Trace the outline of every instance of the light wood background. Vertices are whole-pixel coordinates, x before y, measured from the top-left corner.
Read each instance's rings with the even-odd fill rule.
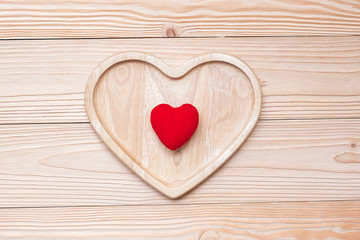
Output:
[[[149,1],[141,0],[103,1],[49,0],[32,1],[0,0],[0,239],[135,239],[309,239],[359,239],[360,233],[360,0],[323,0],[319,1],[269,0]],[[107,57],[122,51],[143,51],[155,55],[173,67],[192,57],[211,52],[221,52],[235,55],[243,60],[254,70],[262,85],[263,107],[259,122],[246,143],[221,169],[197,188],[179,200],[168,199],[143,182],[120,162],[98,138],[87,119],[83,99],[86,81],[94,68]]]

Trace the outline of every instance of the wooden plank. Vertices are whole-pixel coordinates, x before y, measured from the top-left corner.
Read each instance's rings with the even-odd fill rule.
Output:
[[[210,52],[221,52],[234,55],[245,61],[254,71],[261,82],[263,95],[263,106],[261,119],[335,118],[360,118],[360,112],[360,36],[356,37],[333,37],[243,38],[207,39],[140,39],[76,40],[0,41],[0,123],[88,122],[83,101],[83,94],[87,80],[94,68],[106,58],[116,53],[126,51],[142,51],[157,56],[171,66],[176,66],[193,57]]]
[[[0,125],[0,207],[72,206],[128,204],[166,204],[254,202],[279,201],[347,200],[360,199],[360,121],[356,119],[343,119],[341,120],[278,120],[260,121],[241,149],[217,172],[194,190],[177,201],[169,199],[150,187],[123,165],[107,148],[98,137],[88,123],[79,124]]]
[[[360,34],[360,2],[355,0],[325,0],[321,1],[313,0],[304,1],[288,0],[231,1],[225,0],[195,1],[148,1],[138,0],[134,1],[126,0],[117,1],[113,0],[93,0],[88,2],[72,0],[39,1],[11,0],[3,0],[0,4],[0,35],[2,39],[49,38],[140,37],[195,37],[244,36],[324,35],[353,34]]]
[[[220,204],[196,205],[134,206],[80,207],[58,208],[24,208],[0,209],[0,238],[5,239],[135,239],[185,239],[350,239],[357,239],[360,234],[360,201],[342,201],[338,202],[306,202],[284,203]]]

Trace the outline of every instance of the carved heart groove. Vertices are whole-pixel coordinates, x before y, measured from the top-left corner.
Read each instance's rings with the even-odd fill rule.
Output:
[[[128,52],[115,55],[102,62],[93,72],[88,81],[85,92],[85,105],[90,122],[100,137],[121,161],[144,180],[165,195],[171,198],[178,198],[199,184],[213,173],[227,161],[240,147],[249,135],[257,122],[261,109],[261,89],[255,75],[249,67],[238,58],[225,54],[215,53],[199,56],[191,59],[174,69],[155,57],[144,53],[134,52]],[[175,151],[169,150],[162,144],[152,128],[150,121],[151,110],[162,102],[177,107],[185,103],[193,104],[199,112],[199,124],[193,136],[184,146]],[[172,64],[178,61],[169,59],[167,64]]]

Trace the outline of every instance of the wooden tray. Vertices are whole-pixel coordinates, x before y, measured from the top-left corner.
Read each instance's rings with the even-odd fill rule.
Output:
[[[99,135],[112,151],[131,169],[143,179],[168,197],[177,198],[196,186],[210,175],[230,158],[246,139],[255,125],[259,116],[261,108],[261,92],[259,84],[254,74],[247,65],[237,58],[223,54],[210,54],[197,57],[192,59],[175,69],[170,68],[160,60],[144,53],[130,52],[112,56],[100,64],[90,76],[85,93],[85,103],[89,119]],[[161,102],[177,107],[185,103],[191,103],[198,109],[200,118],[198,128],[190,140],[183,147],[176,151],[169,150],[161,143],[152,128],[150,121],[150,111]]]

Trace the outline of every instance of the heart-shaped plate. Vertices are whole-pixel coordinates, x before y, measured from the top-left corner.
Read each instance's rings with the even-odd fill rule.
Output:
[[[177,198],[193,188],[204,180],[214,172],[232,156],[246,139],[256,124],[261,110],[261,89],[255,75],[247,65],[239,59],[229,55],[217,53],[203,55],[189,60],[177,68],[171,68],[159,59],[147,54],[136,52],[127,52],[115,55],[107,59],[96,68],[90,77],[85,92],[85,104],[88,116],[95,130],[107,145],[126,165],[143,179],[168,197]],[[199,110],[199,123],[198,128],[190,140],[178,150],[172,151],[166,148],[160,141],[151,127],[150,118],[151,110],[160,103],[166,103],[176,107],[189,102]]]

